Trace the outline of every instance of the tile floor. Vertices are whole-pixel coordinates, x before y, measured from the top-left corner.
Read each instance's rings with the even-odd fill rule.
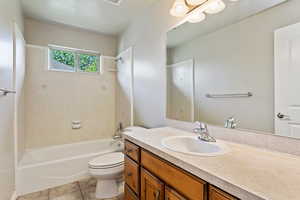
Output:
[[[95,198],[96,180],[93,178],[87,178],[89,179],[85,179],[68,184],[49,189],[42,191],[33,193],[18,197],[18,199],[16,200],[98,200]],[[120,183],[119,186],[119,190],[120,194],[122,194],[124,183]],[[122,199],[122,195],[118,196],[120,197],[113,199],[109,199],[112,200],[118,200]]]

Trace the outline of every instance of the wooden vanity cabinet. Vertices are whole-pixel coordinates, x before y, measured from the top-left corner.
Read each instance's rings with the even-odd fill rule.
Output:
[[[128,185],[125,184],[124,193],[124,200],[138,200],[138,198],[134,192],[130,189]]]
[[[139,193],[139,177],[140,179],[139,172],[139,165],[129,158],[130,157],[125,156],[125,161],[124,168],[125,166],[124,174],[125,182],[128,187],[138,195]]]
[[[141,165],[157,177],[161,179],[165,183],[173,188],[177,191],[185,196],[189,199],[194,200],[206,200],[206,191],[207,183],[198,178],[191,175],[179,168],[163,160],[151,153],[145,150],[141,150]]]
[[[141,194],[140,199],[143,200],[164,200],[164,187],[165,187],[164,183],[143,168],[141,168]]]
[[[187,200],[186,198],[181,195],[176,191],[175,190],[170,188],[171,187],[166,186],[165,189],[165,200]]]
[[[209,188],[209,200],[238,200],[238,199],[230,195],[215,187],[210,185]]]
[[[125,154],[133,160],[137,162],[141,161],[140,160],[140,150],[139,146],[136,145],[128,141],[125,142],[125,146],[124,150]]]
[[[178,167],[172,164],[128,141],[125,141],[125,168],[124,172],[125,180],[125,194],[124,196],[125,200],[239,200],[204,181],[199,178],[192,175]]]

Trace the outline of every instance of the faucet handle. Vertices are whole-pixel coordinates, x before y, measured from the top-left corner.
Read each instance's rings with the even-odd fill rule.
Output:
[[[195,123],[197,127],[198,128],[204,130],[202,129],[207,129],[207,124],[202,122],[196,121]]]
[[[113,140],[117,140],[122,139],[122,136],[120,135],[114,135],[113,138]]]
[[[197,121],[196,120],[195,124],[198,128],[199,127],[201,126],[201,122]]]
[[[207,124],[205,123],[200,123],[200,128],[203,129],[207,129]]]
[[[223,127],[228,128],[235,129],[237,126],[237,120],[233,117],[235,116],[232,116],[228,118],[227,119],[225,122],[225,126]]]

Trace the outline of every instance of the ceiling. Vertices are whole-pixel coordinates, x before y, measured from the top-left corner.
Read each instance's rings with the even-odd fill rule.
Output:
[[[120,34],[126,27],[130,21],[136,17],[145,9],[157,0],[122,0],[119,6],[114,5],[109,3],[105,0],[22,0],[23,9],[26,17],[34,18],[35,19],[68,25],[89,30],[107,34],[116,35]]]
[[[207,15],[207,19],[199,23],[191,24],[193,23],[185,23],[175,28],[168,33],[168,48],[172,48],[177,46],[185,42],[193,39],[216,31],[220,29],[230,25],[238,22],[248,17],[256,14],[286,1],[288,0],[242,0],[235,2],[231,2],[228,0],[223,1],[227,4],[225,10],[220,13],[213,15]]]

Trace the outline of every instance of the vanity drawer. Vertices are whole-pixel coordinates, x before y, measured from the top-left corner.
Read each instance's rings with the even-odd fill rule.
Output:
[[[125,143],[125,154],[137,162],[141,161],[140,160],[140,147],[126,140]]]
[[[124,195],[124,200],[138,200],[137,196],[135,195],[133,191],[129,188],[129,186],[125,184]]]
[[[238,200],[238,199],[226,193],[215,187],[210,185],[209,188],[209,200]]]
[[[125,182],[137,195],[139,192],[139,165],[128,157],[126,155],[125,157],[125,167],[124,174],[125,178]]]
[[[142,166],[169,185],[177,191],[182,194],[189,199],[194,200],[206,200],[206,193],[207,183],[187,173],[178,167],[174,166],[167,162],[162,160],[156,156],[142,149],[141,154],[141,162]]]

